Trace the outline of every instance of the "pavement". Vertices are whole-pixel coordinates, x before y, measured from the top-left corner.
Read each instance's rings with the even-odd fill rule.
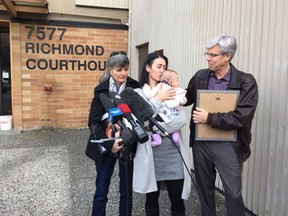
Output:
[[[14,129],[7,131],[0,131],[0,216],[7,216],[87,216],[91,215],[92,201],[95,189],[95,166],[92,160],[84,154],[89,134],[89,130],[85,127],[80,129],[45,129],[22,131],[18,129]],[[110,188],[106,215],[111,216],[118,216],[118,170],[116,169],[113,175]],[[187,216],[200,216],[200,205],[198,196],[195,190],[195,186],[193,184],[190,199],[185,202]],[[144,216],[145,212],[144,208],[145,198],[145,194],[133,193],[133,216]],[[160,215],[165,216],[170,215],[170,206],[168,196],[166,191],[162,191],[159,199],[160,207]],[[216,195],[217,211],[217,215],[222,216],[227,215],[225,208],[223,195],[217,192]]]

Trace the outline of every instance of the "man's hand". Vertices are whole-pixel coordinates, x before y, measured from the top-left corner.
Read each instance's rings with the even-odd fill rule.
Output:
[[[193,119],[194,123],[207,123],[208,113],[206,110],[198,107],[195,108],[197,109],[193,111]]]

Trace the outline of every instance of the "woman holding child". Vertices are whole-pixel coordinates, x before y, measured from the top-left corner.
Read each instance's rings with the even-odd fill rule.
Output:
[[[159,216],[159,204],[158,200],[160,193],[161,186],[165,183],[171,204],[171,216],[181,216],[185,215],[185,210],[184,199],[188,199],[190,193],[191,181],[189,174],[185,167],[184,163],[181,158],[180,151],[187,166],[189,166],[186,148],[180,137],[180,144],[178,147],[173,140],[161,133],[155,125],[152,128],[151,134],[155,132],[162,135],[161,144],[154,147],[150,144],[152,143],[151,136],[147,143],[143,144],[138,144],[135,158],[134,159],[133,184],[133,191],[146,194],[145,211],[147,216]],[[187,119],[183,109],[177,109],[176,114],[168,121],[163,121],[159,114],[161,111],[162,102],[166,100],[173,100],[176,95],[176,90],[172,87],[169,89],[160,87],[156,95],[150,99],[146,98],[142,89],[135,89],[152,107],[154,111],[154,115],[153,116],[164,129],[170,134],[181,129],[186,123]],[[162,72],[167,69],[168,59],[164,55],[156,53],[150,53],[146,58],[143,67],[140,82],[141,88],[146,84],[150,86],[151,89],[156,86],[160,81]]]

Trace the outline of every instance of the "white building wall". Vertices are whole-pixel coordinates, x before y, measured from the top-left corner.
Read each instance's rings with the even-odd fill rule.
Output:
[[[130,0],[130,56],[132,77],[138,78],[138,54],[136,46],[149,42],[149,52],[156,50],[163,49],[165,54],[169,59],[169,68],[179,71],[182,87],[186,87],[189,80],[197,70],[208,67],[203,54],[205,51],[204,46],[210,39],[219,34],[226,33],[234,35],[238,42],[238,50],[232,63],[239,69],[253,74],[258,82],[259,90],[259,102],[252,128],[253,139],[251,144],[252,152],[250,159],[244,163],[243,178],[243,198],[248,209],[261,216],[288,216],[288,133],[287,129],[288,119],[288,30],[288,2],[284,0],[276,0],[272,1],[264,0],[244,0],[240,1],[232,0],[183,0],[179,1],[173,0]],[[185,140],[187,143],[189,131],[187,126],[184,131]],[[221,183],[218,179],[216,185],[221,188]],[[190,108],[186,111],[190,118]]]

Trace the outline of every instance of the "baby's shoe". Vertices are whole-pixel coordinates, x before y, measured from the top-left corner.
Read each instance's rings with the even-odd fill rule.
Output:
[[[151,142],[151,146],[154,147],[155,147],[161,144],[162,143],[162,139],[160,135],[155,133],[153,134],[152,135],[152,140],[154,141]]]
[[[172,133],[172,139],[177,146],[181,145],[180,144],[180,136],[179,132],[176,132]]]

